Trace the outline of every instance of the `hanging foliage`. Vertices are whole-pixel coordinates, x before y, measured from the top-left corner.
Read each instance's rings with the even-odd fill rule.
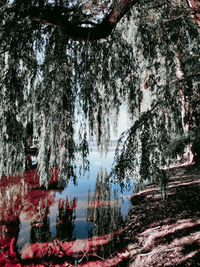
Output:
[[[126,101],[133,126],[124,134],[123,149],[117,151],[115,171],[119,178],[132,177],[140,181],[147,180],[157,181],[165,189],[167,178],[162,170],[168,164],[177,160],[178,155],[183,157],[189,147],[197,163],[199,156],[199,66],[199,40],[200,36],[198,24],[194,18],[198,12],[198,7],[192,8],[188,5],[188,1],[131,1],[30,1],[26,3],[20,0],[1,2],[0,56],[1,72],[0,112],[1,117],[0,126],[0,176],[24,171],[26,161],[25,152],[30,148],[30,141],[33,137],[38,139],[37,158],[41,185],[48,186],[50,168],[58,167],[60,180],[67,180],[75,176],[77,158],[82,158],[84,168],[88,167],[87,160],[88,148],[87,139],[95,138],[100,151],[106,151],[109,145],[111,124],[115,129],[121,104]],[[80,126],[79,143],[75,139],[76,125]]]

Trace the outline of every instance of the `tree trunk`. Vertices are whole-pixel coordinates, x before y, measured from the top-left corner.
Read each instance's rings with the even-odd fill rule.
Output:
[[[200,165],[200,138],[197,136],[192,145],[192,148],[191,149],[194,156],[194,160],[195,164]]]

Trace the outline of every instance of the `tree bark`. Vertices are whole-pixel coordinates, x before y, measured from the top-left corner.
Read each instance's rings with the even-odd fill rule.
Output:
[[[187,0],[189,6],[194,12],[193,16],[192,14],[194,20],[195,20],[198,24],[200,28],[200,1],[198,0]]]
[[[54,8],[46,7],[42,9],[39,7],[33,7],[30,11],[30,17],[34,20],[44,23],[52,25],[57,25],[61,27],[63,31],[69,38],[73,40],[84,41],[91,41],[105,38],[109,36],[117,24],[122,18],[138,0],[122,0],[119,4],[113,7],[110,13],[106,15],[102,22],[92,27],[84,27],[79,25],[84,24],[84,22],[82,22],[78,25],[68,20],[66,16],[61,13],[55,12]]]

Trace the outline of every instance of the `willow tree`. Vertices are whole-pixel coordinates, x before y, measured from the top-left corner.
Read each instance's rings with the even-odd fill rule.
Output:
[[[130,93],[135,99],[137,96],[136,92],[140,92],[141,97],[137,104],[133,104],[132,97],[129,105],[134,122],[132,127],[122,136],[120,141],[124,140],[122,151],[117,152],[116,159],[117,163],[115,169],[116,172],[119,177],[134,177],[134,179],[139,181],[148,180],[160,184],[162,193],[164,198],[167,179],[164,168],[174,162],[194,160],[197,164],[199,161],[199,150],[200,146],[199,139],[199,124],[200,120],[199,113],[200,104],[199,100],[200,80],[199,72],[200,62],[199,60],[200,50],[199,42],[200,34],[197,15],[194,15],[194,10],[190,9],[187,1],[159,1],[159,3],[152,1],[140,1],[140,4],[134,6],[131,12],[130,19],[122,24],[123,38],[130,44],[132,44],[135,61],[134,65],[135,69],[134,76],[136,81],[129,86]]]
[[[75,166],[75,146],[74,137],[76,114],[82,117],[80,125],[80,155],[84,160],[88,154],[87,133],[91,139],[95,136],[99,149],[107,149],[110,138],[110,125],[112,120],[115,128],[120,106],[125,100],[134,125],[123,135],[123,149],[116,156],[115,174],[119,177],[132,177],[138,181],[146,179],[156,181],[164,188],[166,183],[166,178],[162,168],[181,155],[181,157],[189,146],[197,162],[199,151],[199,41],[200,37],[198,23],[199,10],[198,1],[155,1],[135,0],[103,1],[30,1],[26,3],[20,0],[1,3],[1,101],[1,139],[0,168],[2,173],[10,174],[24,168],[24,152],[27,146],[27,139],[30,134],[27,125],[32,124],[32,135],[38,137],[38,159],[41,184],[48,185],[49,167],[59,166],[60,177],[73,176],[73,166]]]

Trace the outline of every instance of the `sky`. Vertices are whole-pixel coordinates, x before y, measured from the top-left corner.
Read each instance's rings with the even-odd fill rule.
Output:
[[[129,116],[125,105],[123,105],[120,109],[120,111],[118,121],[118,130],[117,137],[112,130],[111,135],[111,140],[115,140],[119,138],[122,132],[123,132],[129,128],[131,123],[130,122]]]
[[[131,126],[131,124],[128,113],[127,109],[124,103],[120,108],[120,110],[118,120],[117,134],[115,133],[113,129],[113,125],[110,126],[110,131],[111,129],[110,136],[110,140],[113,141],[118,140],[122,133],[126,130]],[[79,138],[78,131],[80,127],[81,117],[80,115],[76,115],[78,120],[78,121],[75,126],[75,132],[76,130],[75,136],[75,140],[79,140]],[[112,123],[112,118],[111,121]],[[89,137],[89,134],[88,135]]]

